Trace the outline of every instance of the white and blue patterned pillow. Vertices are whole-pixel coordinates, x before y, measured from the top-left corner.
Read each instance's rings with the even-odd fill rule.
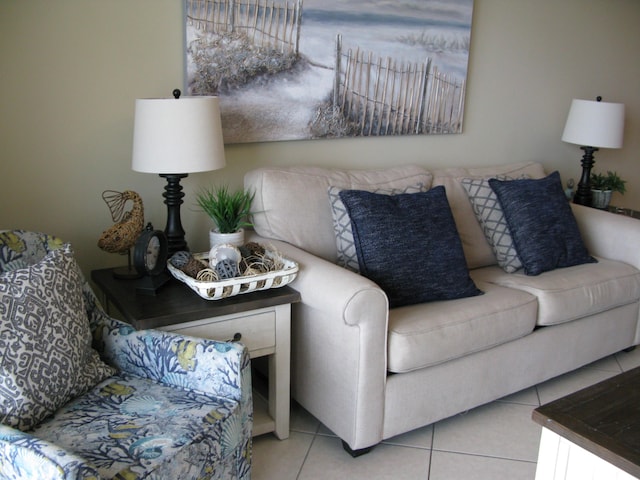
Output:
[[[337,260],[337,264],[354,272],[359,273],[359,268],[351,222],[345,206],[340,197],[340,192],[347,189],[345,188],[330,186],[328,192],[331,208],[338,255]],[[415,193],[428,190],[426,186],[422,181],[418,183],[400,188],[357,188],[359,190],[388,195],[394,195],[406,193]]]
[[[91,345],[92,341],[82,290],[83,279],[69,246],[65,246],[49,252],[38,262],[0,274],[0,390],[0,420],[3,424],[26,431],[32,428],[71,399],[85,392],[90,388],[116,371],[103,363]]]
[[[517,253],[509,227],[507,223],[501,206],[495,193],[490,187],[488,179],[476,178],[465,178],[460,181],[467,193],[475,214],[482,227],[484,234],[496,257],[498,264],[508,273],[512,273],[522,268],[522,263]],[[507,177],[497,177],[503,180],[512,180]]]

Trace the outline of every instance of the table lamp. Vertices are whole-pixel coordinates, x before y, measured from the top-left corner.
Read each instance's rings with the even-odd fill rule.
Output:
[[[165,231],[168,241],[169,255],[182,250],[188,250],[184,229],[181,224],[180,209],[184,195],[179,181],[192,173],[216,170],[225,167],[224,145],[218,98],[205,96],[180,98],[180,90],[176,89],[172,92],[175,98],[136,99],[135,106],[132,169],[139,172],[156,173],[168,180],[163,195],[167,210],[167,221]]]
[[[593,153],[601,148],[621,148],[623,144],[624,116],[624,104],[602,102],[602,97],[598,96],[596,101],[573,99],[562,137],[563,142],[581,145],[581,149],[585,152],[581,162],[582,168],[582,173],[574,199],[574,203],[590,206],[592,197],[590,184],[591,170],[594,164]]]

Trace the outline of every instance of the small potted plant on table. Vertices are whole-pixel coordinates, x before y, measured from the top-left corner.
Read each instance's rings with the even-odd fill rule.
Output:
[[[626,190],[625,186],[626,182],[620,178],[616,172],[607,171],[607,174],[593,173],[591,177],[592,207],[602,209],[607,209],[609,205],[613,191],[621,193],[619,194],[624,194]]]
[[[221,244],[230,244],[240,247],[244,242],[244,227],[251,227],[253,223],[249,221],[250,210],[255,194],[245,190],[241,190],[231,193],[227,186],[201,190],[196,196],[198,207],[212,219],[216,227],[210,230],[210,247]]]

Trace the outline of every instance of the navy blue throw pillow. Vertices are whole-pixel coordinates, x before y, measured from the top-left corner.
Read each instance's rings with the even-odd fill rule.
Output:
[[[395,307],[437,300],[455,299],[483,294],[476,287],[469,275],[461,243],[447,199],[444,187],[438,186],[426,192],[392,195],[387,195],[355,190],[344,190],[339,194],[351,219],[356,251],[361,274],[377,283],[386,292],[391,307]]]
[[[523,265],[525,274],[530,275],[538,275],[546,271],[586,263],[593,263],[597,261],[590,256],[584,244],[571,208],[564,194],[559,174],[557,171],[542,179],[529,179],[505,181],[490,178],[489,182],[501,205],[519,257]]]

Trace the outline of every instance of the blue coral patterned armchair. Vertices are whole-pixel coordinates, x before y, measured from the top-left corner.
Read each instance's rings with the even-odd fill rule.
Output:
[[[139,331],[106,315],[77,266],[71,248],[58,239],[44,234],[16,230],[0,232],[0,434],[0,479],[28,478],[41,480],[56,479],[250,479],[252,410],[250,364],[246,348],[239,344],[198,339],[153,330]]]

